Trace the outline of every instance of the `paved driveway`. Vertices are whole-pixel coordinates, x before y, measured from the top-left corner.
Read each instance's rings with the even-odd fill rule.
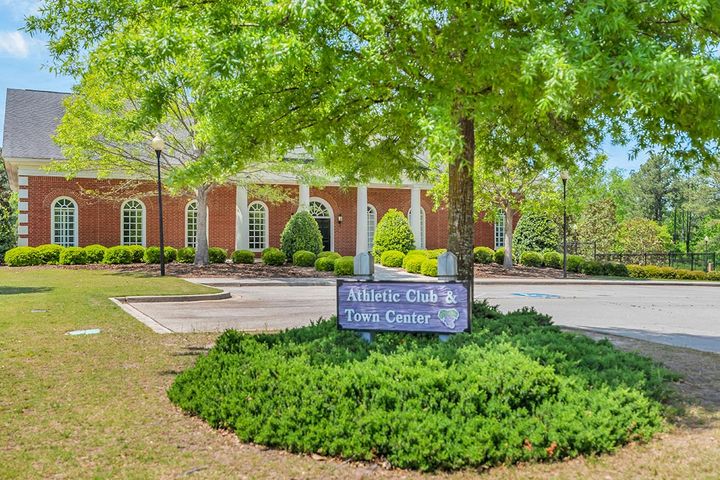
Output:
[[[552,316],[555,324],[627,336],[679,346],[720,353],[720,288],[695,286],[625,285],[504,285],[476,285],[476,298],[485,298],[505,311],[531,306]],[[252,331],[281,329],[309,324],[313,320],[334,314],[335,302],[333,286],[326,285],[303,286],[273,285],[225,286],[221,287],[230,291],[234,297],[228,300],[174,303],[134,303],[130,305],[172,332],[220,331],[230,328]]]

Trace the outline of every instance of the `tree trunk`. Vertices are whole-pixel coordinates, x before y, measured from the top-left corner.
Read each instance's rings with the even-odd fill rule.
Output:
[[[473,216],[474,200],[474,167],[475,145],[474,120],[461,115],[458,125],[462,138],[464,147],[462,152],[450,163],[448,171],[449,175],[449,193],[448,198],[449,224],[448,250],[452,252],[457,256],[458,264],[458,280],[469,282],[471,293],[474,277],[473,254],[474,232],[474,220]]]
[[[196,189],[197,213],[196,246],[196,251],[194,265],[199,266],[205,266],[209,265],[208,237],[207,234],[208,230],[207,226],[208,222],[207,209],[207,197],[210,189],[210,185],[202,185]]]
[[[503,267],[507,269],[513,269],[512,248],[512,243],[514,224],[513,220],[514,210],[511,205],[507,205],[504,210],[505,217],[504,222],[504,244],[505,246],[503,262]]]

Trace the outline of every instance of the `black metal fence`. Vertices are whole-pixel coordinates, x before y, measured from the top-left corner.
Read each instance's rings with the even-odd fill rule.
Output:
[[[707,271],[709,263],[716,267],[716,253],[682,253],[670,252],[668,253],[598,253],[593,256],[594,259],[600,261],[609,261],[630,264],[668,266],[679,269],[698,270]]]

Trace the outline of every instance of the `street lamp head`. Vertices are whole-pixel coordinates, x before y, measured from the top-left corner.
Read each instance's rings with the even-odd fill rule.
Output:
[[[151,144],[152,147],[155,152],[161,152],[164,148],[164,140],[158,135],[157,135],[152,139]]]
[[[564,182],[568,180],[570,176],[568,171],[567,170],[563,170],[560,175],[561,178]]]
[[[704,238],[704,242],[707,243],[709,242],[709,237],[706,235]]]

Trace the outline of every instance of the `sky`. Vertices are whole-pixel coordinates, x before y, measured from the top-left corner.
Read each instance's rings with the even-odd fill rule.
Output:
[[[21,31],[26,16],[35,13],[41,2],[34,0],[0,0],[0,119],[4,119],[6,92],[8,88],[45,90],[52,91],[69,92],[74,82],[70,77],[60,77],[50,72],[47,66],[50,62],[49,53],[42,38],[31,38],[27,33]],[[606,141],[602,148],[608,156],[607,169],[620,168],[628,171],[637,169],[642,162],[641,160],[629,161],[628,156],[628,148],[612,145]],[[0,120],[0,139],[2,138],[3,126]]]

